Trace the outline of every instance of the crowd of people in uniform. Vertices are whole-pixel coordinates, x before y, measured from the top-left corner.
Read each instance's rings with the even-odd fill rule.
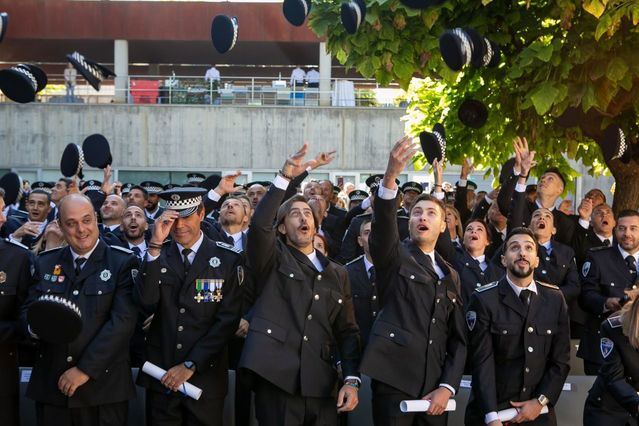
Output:
[[[502,410],[517,408],[511,423],[556,425],[555,408],[570,368],[570,339],[580,339],[577,356],[583,359],[585,373],[597,376],[583,408],[585,425],[636,425],[639,405],[639,304],[635,304],[639,250],[639,211],[625,210],[614,214],[601,189],[589,190],[573,216],[557,208],[567,183],[558,168],[544,170],[535,188],[527,184],[536,159],[524,138],[514,141],[515,155],[503,168],[498,188],[489,193],[475,193],[470,162],[465,160],[454,191],[445,192],[441,162],[433,161],[434,189],[428,194],[420,182],[399,183],[398,178],[418,149],[407,136],[393,146],[385,173],[368,178],[369,191],[350,190],[347,209],[338,207],[343,189],[326,180],[309,182],[308,173],[331,162],[335,153],[323,152],[310,158],[307,144],[286,159],[274,181],[235,185],[240,172],[222,177],[191,174],[186,185],[111,183],[111,168],[106,167],[103,182],[63,178],[54,183],[34,182],[23,200],[0,198],[0,316],[0,405],[5,425],[18,425],[18,365],[33,367],[26,395],[35,402],[38,425],[126,425],[128,401],[136,396],[131,369],[149,361],[167,372],[158,380],[140,371],[136,384],[146,389],[146,418],[149,425],[222,425],[229,368],[236,370],[235,419],[237,425],[249,425],[252,402],[259,425],[336,425],[357,405],[362,373],[371,378],[374,425],[447,425],[447,404],[458,393],[463,373],[472,375],[471,394],[465,414],[465,425],[503,425]],[[27,314],[30,304],[46,293],[68,298],[82,310],[82,333],[67,346],[43,341],[30,328]],[[399,408],[403,400],[428,400],[426,411],[404,413]],[[199,400],[183,395],[186,382],[203,389]]]

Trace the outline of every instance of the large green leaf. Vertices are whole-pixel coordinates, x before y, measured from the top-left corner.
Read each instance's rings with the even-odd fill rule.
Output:
[[[629,67],[626,63],[623,58],[619,57],[613,57],[608,64],[606,75],[609,79],[616,82],[621,80],[625,77],[629,70]]]
[[[544,82],[537,87],[532,93],[530,97],[535,109],[539,115],[543,115],[550,110],[551,107],[560,92],[551,82]]]

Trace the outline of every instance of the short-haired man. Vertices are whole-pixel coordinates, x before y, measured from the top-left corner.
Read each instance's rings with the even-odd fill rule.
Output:
[[[506,270],[506,276],[498,281],[479,288],[472,295],[466,315],[466,321],[468,328],[473,372],[471,396],[466,412],[465,425],[502,426],[496,411],[514,407],[519,411],[513,422],[540,425],[557,425],[554,410],[570,368],[569,322],[566,304],[558,287],[532,279],[539,262],[536,239],[532,231],[521,227],[512,230],[505,241],[501,261]],[[548,406],[549,412],[540,417],[543,406]]]
[[[106,197],[100,209],[100,214],[103,222],[99,225],[100,233],[103,235],[110,233],[121,239],[123,239],[121,227],[123,214],[127,206],[124,200],[118,195],[111,194]]]
[[[59,226],[69,246],[43,252],[38,259],[38,281],[30,287],[28,300],[22,307],[21,323],[26,334],[28,329],[26,313],[30,304],[45,294],[63,297],[75,303],[82,313],[82,329],[77,338],[68,345],[40,342],[40,355],[36,359],[27,389],[27,397],[36,401],[36,417],[39,425],[86,426],[109,424],[125,426],[127,421],[128,400],[135,397],[135,388],[133,384],[128,356],[129,341],[135,325],[136,311],[131,294],[133,269],[137,264],[130,251],[119,247],[109,246],[100,240],[96,215],[91,201],[84,195],[70,194],[59,203]]]
[[[28,219],[24,220],[17,216],[13,216],[8,219],[6,225],[6,232],[9,236],[9,238],[19,242],[31,249],[35,246],[38,241],[43,237],[45,228],[48,222],[47,218],[51,208],[50,203],[51,199],[49,194],[42,189],[31,190],[27,200],[26,206],[28,214]]]
[[[581,226],[576,227],[572,245],[575,250],[577,263],[580,269],[586,259],[588,251],[592,248],[612,245],[613,241],[613,232],[616,225],[615,217],[611,207],[604,202],[592,208],[593,202],[589,202],[583,201],[579,208],[579,223]]]
[[[583,359],[586,374],[595,375],[603,361],[599,332],[601,323],[610,315],[620,310],[623,304],[630,300],[629,291],[637,289],[637,261],[639,257],[639,213],[635,210],[624,210],[619,213],[616,223],[615,232],[615,243],[611,245],[592,249],[588,253],[582,268],[582,289],[580,302],[582,307],[588,315],[578,351],[577,356]]]
[[[62,177],[56,182],[51,189],[51,201],[54,205],[51,210],[48,216],[48,221],[51,222],[57,217],[58,213],[58,209],[57,207],[62,198],[69,194],[73,182],[70,178]]]
[[[262,198],[266,193],[266,188],[260,184],[255,184],[251,185],[248,189],[246,194],[250,201],[253,209],[254,209]]]

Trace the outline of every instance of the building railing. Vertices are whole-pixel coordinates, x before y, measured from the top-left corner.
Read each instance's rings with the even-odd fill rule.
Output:
[[[107,104],[115,102],[142,105],[156,104],[165,105],[239,105],[262,106],[322,106],[345,107],[403,107],[402,100],[403,91],[395,84],[382,88],[375,80],[363,79],[332,79],[326,86],[320,82],[297,84],[281,77],[259,77],[233,76],[207,80],[202,76],[176,76],[131,75],[127,77],[126,89],[116,89],[111,80],[102,85],[100,92],[96,92],[84,79],[78,77],[72,96],[68,94],[62,75],[48,75],[48,86],[37,95],[37,102],[66,104],[70,103]],[[8,102],[4,95],[0,95],[0,102]],[[324,86],[329,90],[320,90]]]

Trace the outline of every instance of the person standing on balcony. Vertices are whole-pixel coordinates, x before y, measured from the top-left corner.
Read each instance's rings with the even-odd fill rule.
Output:
[[[304,70],[302,69],[298,66],[296,66],[296,68],[292,71],[290,79],[290,83],[291,87],[301,88],[304,86],[304,82],[307,76]]]
[[[64,71],[64,76],[66,91],[67,102],[72,102],[74,97],[74,92],[76,84],[77,72],[71,63],[67,63],[67,67]]]
[[[215,65],[213,65],[208,69],[205,74],[205,82],[208,84],[212,82],[217,82],[219,86],[220,78],[220,72],[216,69]]]
[[[317,88],[319,87],[320,77],[320,73],[314,68],[312,68],[307,72],[306,77],[307,82],[309,88]]]

